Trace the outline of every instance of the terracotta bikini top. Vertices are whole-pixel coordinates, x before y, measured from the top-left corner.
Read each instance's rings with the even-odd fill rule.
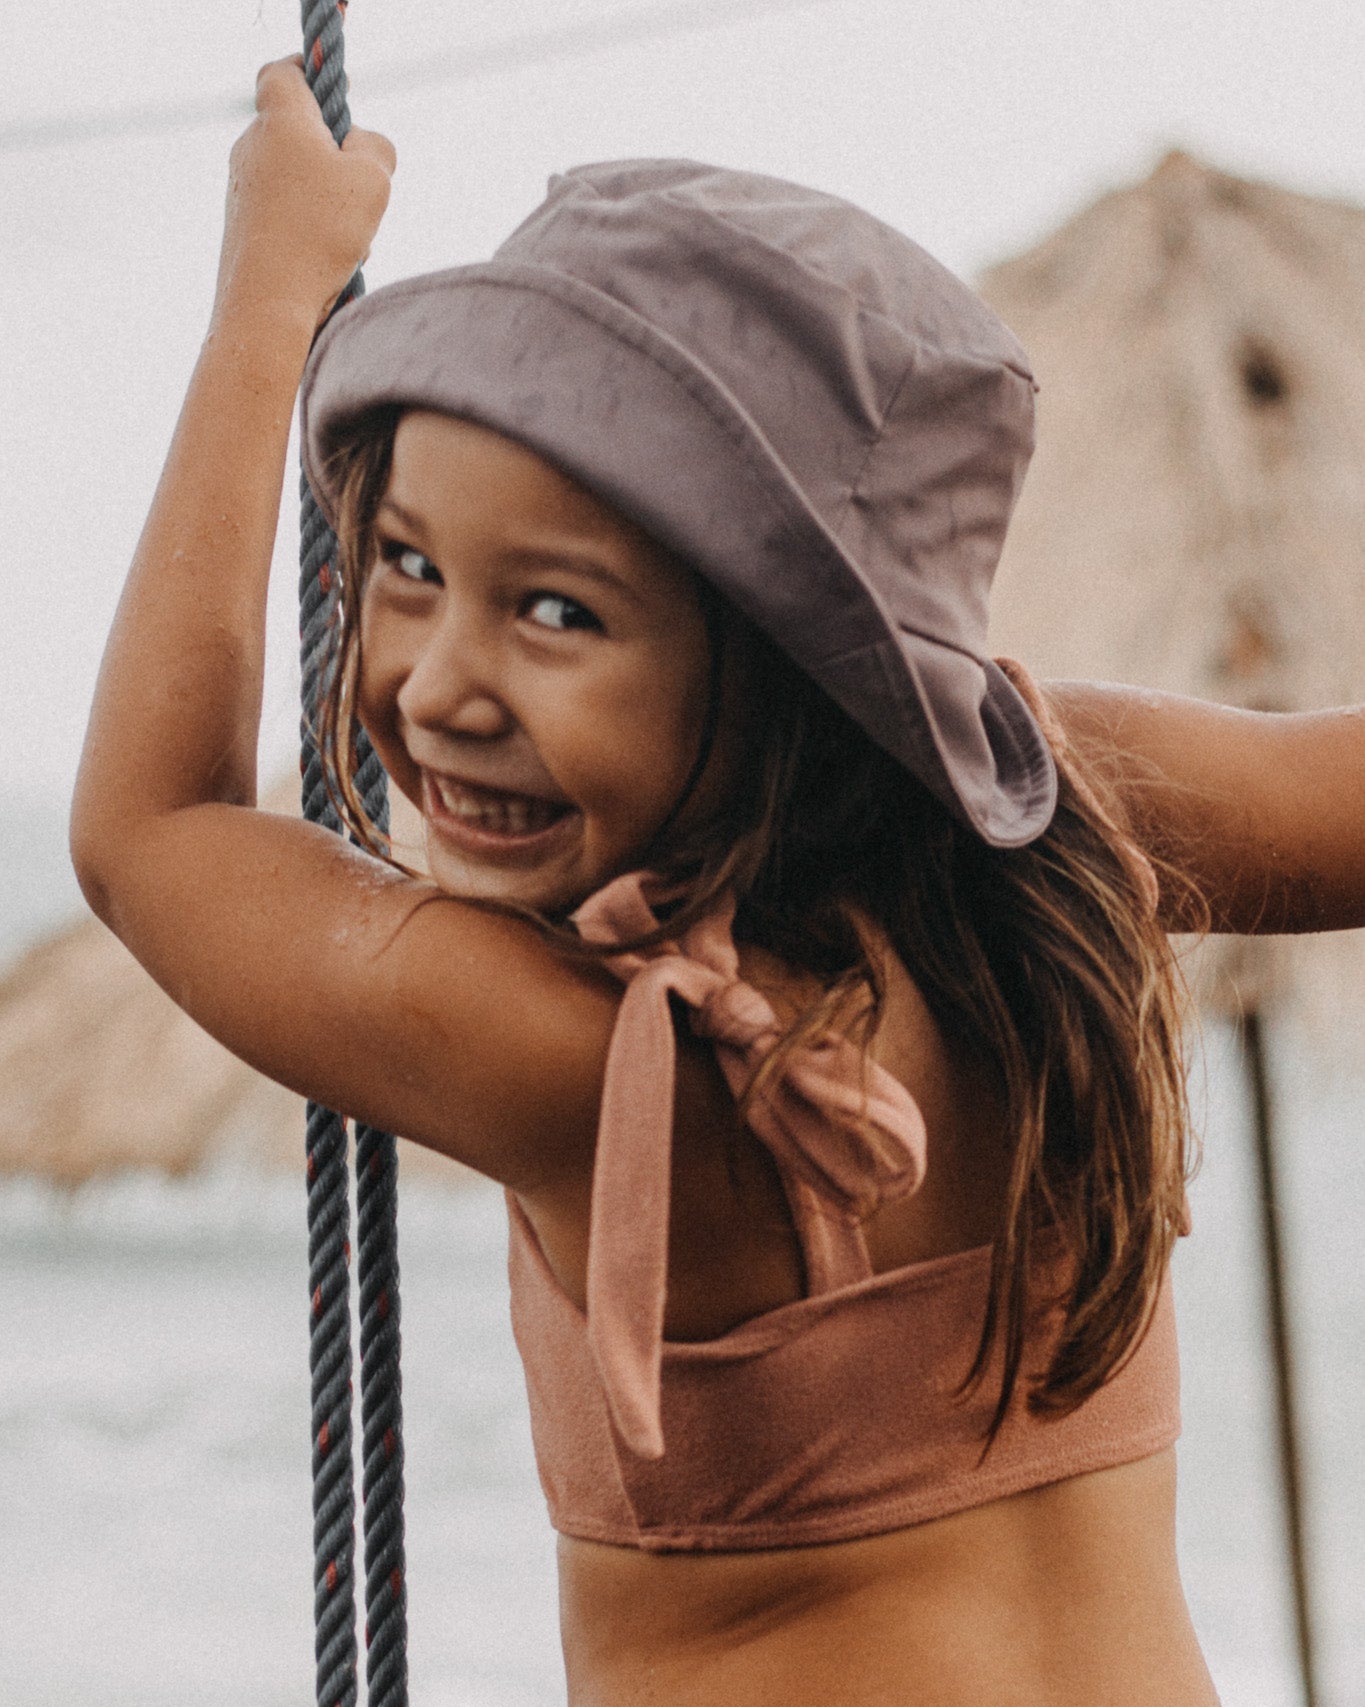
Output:
[[[953,1392],[971,1363],[984,1318],[992,1252],[989,1245],[873,1274],[860,1222],[880,1205],[918,1189],[926,1164],[924,1121],[907,1090],[845,1038],[826,1037],[799,1048],[753,1102],[748,1123],[774,1157],[804,1257],[807,1295],[704,1343],[663,1340],[675,1051],[670,992],[685,1002],[694,1031],[710,1039],[737,1095],[780,1034],[769,1002],[740,978],[728,901],[673,942],[606,962],[627,986],[608,1056],[591,1200],[585,1313],[561,1289],[521,1208],[509,1193],[512,1323],[524,1364],[538,1469],[555,1528],[568,1535],[651,1550],[747,1550],[841,1540],[887,1531],[1082,1472],[1133,1460],[1171,1445],[1179,1433],[1178,1367],[1169,1276],[1137,1352],[1095,1396],[1064,1418],[1028,1414],[1024,1382],[985,1461],[981,1442],[998,1393],[998,1361],[967,1398]],[[602,943],[625,942],[657,928],[641,873],[615,879],[575,915],[583,936]],[[1059,1304],[1036,1308],[1025,1348],[1024,1374],[1045,1369],[1061,1321]],[[1039,1297],[1061,1295],[1060,1257],[1054,1246],[1040,1265]]]

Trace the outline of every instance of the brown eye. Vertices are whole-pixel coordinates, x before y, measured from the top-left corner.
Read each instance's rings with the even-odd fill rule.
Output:
[[[523,607],[523,613],[540,626],[562,631],[574,629],[600,630],[603,626],[593,612],[577,601],[562,595],[545,592],[539,592],[530,596]]]
[[[436,578],[434,567],[423,554],[410,547],[400,552],[393,561],[402,575],[420,581],[432,580]]]
[[[420,582],[440,582],[439,573],[431,562],[423,553],[398,541],[386,541],[381,545],[380,556],[385,563],[391,565],[404,578]]]

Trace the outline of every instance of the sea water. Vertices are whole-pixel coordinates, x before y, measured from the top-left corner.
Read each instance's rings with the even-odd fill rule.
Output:
[[[0,1186],[0,1700],[7,1707],[306,1707],[313,1700],[306,1254],[301,1183],[220,1173],[180,1182],[133,1176],[66,1195],[23,1181]],[[411,1696],[415,1707],[548,1707],[564,1701],[551,1538],[534,1472],[521,1379],[506,1317],[504,1210],[496,1190],[412,1181],[400,1191]],[[1209,1049],[1205,1167],[1192,1192],[1195,1231],[1175,1260],[1184,1385],[1179,1536],[1183,1577],[1197,1627],[1226,1707],[1297,1707],[1296,1685],[1250,1147],[1231,1045],[1215,1034]],[[1365,1707],[1365,1486],[1360,1419],[1365,1412],[1365,1265],[1359,1261],[1365,1201],[1365,1087],[1324,1073],[1307,1058],[1279,1062],[1281,1146],[1324,1707]]]

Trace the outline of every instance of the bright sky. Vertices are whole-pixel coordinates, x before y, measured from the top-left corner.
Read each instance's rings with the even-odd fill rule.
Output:
[[[728,0],[351,0],[346,34],[356,120],[394,138],[400,162],[393,203],[366,274],[373,286],[406,273],[483,257],[538,200],[549,172],[587,159],[674,154],[757,168],[840,192],[899,226],[965,274],[1029,244],[1104,189],[1142,175],[1168,146],[1180,144],[1226,167],[1365,203],[1365,8],[1350,0],[1152,0],[1125,7],[1088,0],[960,0],[932,7],[905,0],[807,0],[784,11]],[[29,0],[7,9],[0,72],[0,399],[0,530],[7,617],[0,634],[9,778],[56,798],[69,789],[104,635],[210,307],[226,156],[258,63],[297,49],[299,12],[293,0],[225,0],[194,8],[153,0],[105,9]],[[288,765],[293,728],[292,500],[280,528],[264,744],[271,770]],[[620,31],[647,12],[713,20],[696,30],[600,44],[563,57],[488,55],[490,43],[614,19]],[[43,140],[34,127],[190,100],[222,114],[180,129]]]

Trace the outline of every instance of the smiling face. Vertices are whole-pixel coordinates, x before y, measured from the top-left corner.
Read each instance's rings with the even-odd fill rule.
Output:
[[[699,752],[708,695],[709,643],[694,577],[634,526],[534,453],[491,430],[445,415],[411,411],[397,424],[388,487],[376,518],[377,559],[369,569],[361,611],[360,718],[392,780],[422,813],[430,872],[439,886],[459,896],[513,902],[551,913],[567,908],[636,863],[677,804]],[[689,799],[685,812],[704,809],[705,788]]]

